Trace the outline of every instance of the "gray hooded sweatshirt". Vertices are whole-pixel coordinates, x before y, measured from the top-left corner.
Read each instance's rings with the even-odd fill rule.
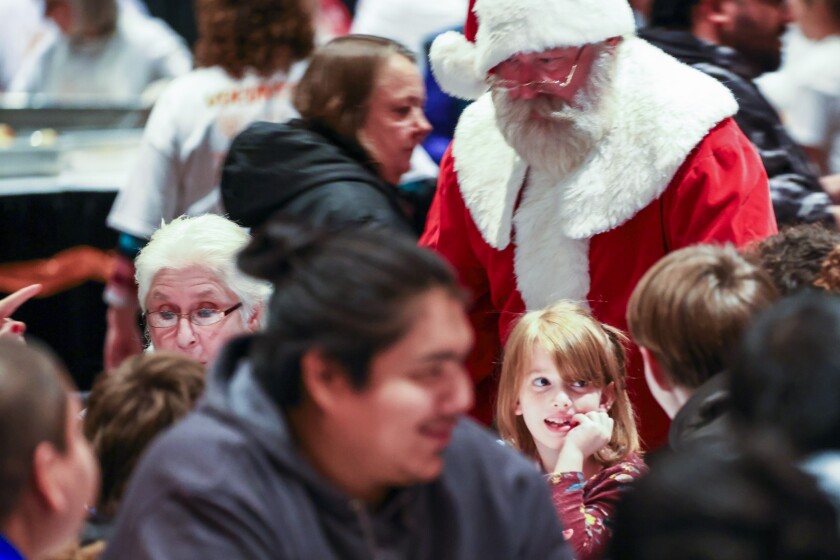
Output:
[[[138,466],[120,507],[114,536],[104,555],[104,559],[203,559],[389,560],[393,559],[452,560],[571,560],[572,555],[564,540],[547,484],[531,462],[499,443],[482,428],[466,418],[459,423],[445,455],[445,466],[439,478],[429,483],[394,490],[376,512],[347,496],[316,473],[296,448],[283,415],[262,390],[246,359],[248,339],[234,341],[221,356],[211,377],[207,395],[192,414],[154,442]]]

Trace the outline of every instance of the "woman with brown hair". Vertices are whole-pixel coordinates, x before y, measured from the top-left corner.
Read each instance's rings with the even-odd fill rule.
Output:
[[[411,52],[400,44],[384,38],[360,35],[349,35],[334,39],[316,51],[294,94],[294,104],[302,118],[282,124],[256,123],[239,135],[232,145],[222,173],[221,188],[225,208],[232,219],[247,227],[255,227],[277,212],[304,218],[317,225],[335,228],[358,224],[372,224],[415,235],[423,229],[423,218],[408,211],[395,186],[409,168],[412,152],[432,128],[423,113],[425,89]]]
[[[136,326],[137,300],[133,279],[133,258],[163,221],[168,222],[180,215],[198,215],[210,212],[221,213],[218,186],[219,169],[234,136],[254,120],[283,122],[296,114],[291,102],[291,93],[298,69],[295,63],[306,58],[314,47],[314,32],[308,0],[196,0],[199,34],[196,55],[200,68],[172,82],[158,100],[149,119],[135,169],[128,183],[120,192],[108,218],[108,225],[120,232],[117,260],[105,296],[109,305],[108,320],[109,327],[105,347],[105,367],[114,368],[126,357],[141,350],[139,332]]]

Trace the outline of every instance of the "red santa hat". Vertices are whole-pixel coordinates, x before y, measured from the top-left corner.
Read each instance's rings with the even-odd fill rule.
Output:
[[[430,54],[431,67],[438,82],[444,91],[464,99],[477,99],[487,88],[484,79],[490,69],[514,54],[525,52],[538,52],[553,48],[601,42],[612,37],[633,33],[635,29],[633,14],[627,0],[472,0],[464,35],[453,31],[440,34],[433,43]]]

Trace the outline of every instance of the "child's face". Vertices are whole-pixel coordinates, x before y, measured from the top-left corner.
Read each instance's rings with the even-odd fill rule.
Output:
[[[541,457],[552,454],[562,448],[567,434],[575,427],[572,423],[573,416],[599,410],[602,405],[607,408],[613,403],[613,384],[608,385],[606,389],[593,386],[581,381],[575,382],[568,382],[563,379],[554,362],[549,355],[539,344],[535,344],[532,352],[530,368],[526,371],[518,396],[515,413],[522,416],[525,423],[535,442],[538,451]]]

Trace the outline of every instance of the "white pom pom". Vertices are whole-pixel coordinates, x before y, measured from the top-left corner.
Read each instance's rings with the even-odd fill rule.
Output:
[[[437,81],[443,90],[451,95],[468,100],[478,99],[487,89],[482,76],[477,75],[476,64],[476,52],[475,45],[467,40],[460,32],[448,31],[438,36],[433,42],[429,56],[433,73]]]

